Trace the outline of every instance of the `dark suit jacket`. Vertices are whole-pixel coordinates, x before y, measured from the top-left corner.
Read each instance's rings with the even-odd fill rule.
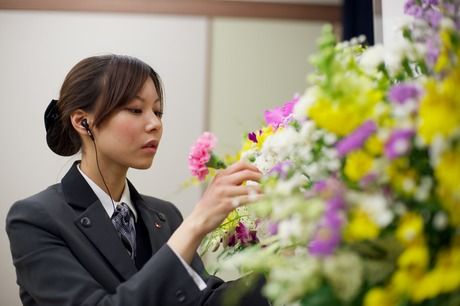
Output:
[[[13,260],[16,270],[21,299],[24,305],[108,305],[139,306],[156,305],[160,306],[181,305],[220,305],[225,291],[232,287],[232,283],[225,283],[220,279],[207,274],[200,258],[196,255],[191,265],[194,270],[201,275],[207,284],[207,289],[200,291],[177,257],[165,243],[182,221],[182,216],[176,207],[170,203],[151,197],[139,194],[129,182],[131,197],[135,206],[147,229],[153,255],[139,271],[126,251],[101,203],[74,164],[60,184],[56,184],[33,196],[15,203],[8,213],[6,227],[9,238]],[[260,295],[260,286],[247,295],[241,305],[268,305]]]

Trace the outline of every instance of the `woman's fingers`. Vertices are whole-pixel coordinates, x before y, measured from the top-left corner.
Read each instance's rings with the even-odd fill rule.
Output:
[[[231,198],[230,201],[230,209],[234,209],[240,206],[245,205],[261,200],[264,196],[264,194],[256,193],[252,193],[252,194],[236,196]]]
[[[250,170],[256,172],[260,172],[257,167],[252,164],[242,161],[240,161],[233,164],[224,170],[222,172],[226,174],[231,174],[242,171],[243,170]]]
[[[228,186],[222,191],[222,195],[225,197],[229,197],[230,198],[238,196],[256,194],[260,193],[262,187],[258,186],[243,186],[239,185],[241,186]]]

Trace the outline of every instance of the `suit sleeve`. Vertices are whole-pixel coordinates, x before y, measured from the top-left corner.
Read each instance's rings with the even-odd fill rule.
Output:
[[[116,291],[110,292],[101,286],[84,267],[75,256],[60,236],[59,229],[55,227],[52,218],[36,203],[28,201],[21,201],[12,206],[7,217],[6,224],[14,264],[16,268],[17,282],[23,292],[27,292],[27,296],[22,295],[24,305],[44,305],[48,306],[85,305],[89,306],[96,305],[130,306],[199,305],[203,295],[199,290],[179,260],[168,246],[164,245],[144,266],[141,270],[128,280],[116,286]]]

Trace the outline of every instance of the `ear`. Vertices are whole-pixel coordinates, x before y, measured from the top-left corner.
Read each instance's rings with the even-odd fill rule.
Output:
[[[92,115],[80,109],[78,109],[73,112],[70,116],[71,123],[73,127],[77,132],[81,136],[88,136],[88,134],[82,123],[83,120],[86,119],[90,127],[92,126],[93,119]]]

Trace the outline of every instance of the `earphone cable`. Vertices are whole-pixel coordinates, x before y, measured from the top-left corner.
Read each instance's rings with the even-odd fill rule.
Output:
[[[100,168],[98,160],[98,156],[96,144],[94,139],[93,138],[93,143],[95,151],[96,157],[96,161],[97,167],[103,182],[105,187],[106,187],[107,191],[109,195],[113,206],[114,211],[115,213],[115,205],[113,199],[113,198],[108,187],[102,174],[102,172]]]

